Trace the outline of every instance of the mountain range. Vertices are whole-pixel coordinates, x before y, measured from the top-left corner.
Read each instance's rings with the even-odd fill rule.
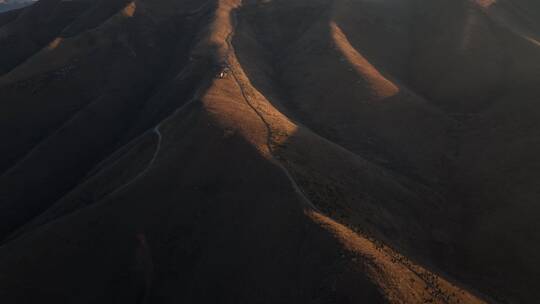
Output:
[[[26,7],[0,14],[0,283],[0,303],[536,303],[540,297],[540,119],[540,2],[527,0],[42,0]],[[0,7],[16,4],[2,1]]]

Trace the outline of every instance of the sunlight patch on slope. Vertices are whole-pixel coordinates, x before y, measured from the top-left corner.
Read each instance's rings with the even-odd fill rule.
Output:
[[[528,36],[529,35],[522,35],[522,39],[523,38],[528,41],[534,45],[538,47],[540,47],[540,41],[538,41],[538,40]]]
[[[193,54],[197,57],[206,54],[211,54],[217,56],[218,61],[224,61],[228,52],[227,39],[229,39],[233,26],[231,17],[234,10],[238,8],[241,4],[241,0],[224,0],[222,1],[218,1],[216,9],[209,25],[208,33],[194,48]]]
[[[60,37],[57,37],[51,42],[47,45],[46,50],[51,51],[57,49],[63,41],[64,39]]]
[[[496,3],[496,0],[476,0],[476,3],[481,6],[485,8],[487,8],[491,6]]]
[[[237,0],[226,0],[218,2],[218,7],[209,28],[208,35],[195,48],[194,53],[198,56],[213,48],[216,58],[225,69],[221,71],[222,75],[217,78],[207,91],[206,98],[202,98],[204,106],[212,113],[219,113],[216,118],[226,129],[237,132],[254,145],[266,158],[272,158],[272,147],[287,141],[290,135],[297,131],[297,126],[284,115],[254,86],[238,60],[232,41],[237,23],[235,11],[242,3]]]
[[[338,49],[349,63],[356,71],[368,84],[375,95],[380,98],[386,98],[398,94],[399,89],[396,85],[386,78],[363,56],[353,47],[347,37],[335,22],[331,22],[330,25],[332,38]]]
[[[308,211],[307,215],[322,227],[332,233],[343,245],[347,252],[347,256],[342,257],[350,260],[352,264],[364,264],[369,276],[375,281],[387,299],[389,303],[475,303],[486,303],[467,291],[453,284],[441,277],[418,265],[392,249],[377,241],[370,239],[325,215],[314,211]]]
[[[121,12],[122,16],[127,17],[133,17],[135,14],[137,6],[135,2],[134,1],[125,6]]]

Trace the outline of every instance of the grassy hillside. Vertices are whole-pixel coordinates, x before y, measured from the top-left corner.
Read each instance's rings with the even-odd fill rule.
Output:
[[[13,303],[323,303],[533,303],[540,295],[536,287],[540,276],[538,219],[539,123],[540,31],[535,22],[540,10],[534,1],[368,0],[80,0],[74,1],[42,0],[28,7],[0,14],[0,250],[0,302]]]

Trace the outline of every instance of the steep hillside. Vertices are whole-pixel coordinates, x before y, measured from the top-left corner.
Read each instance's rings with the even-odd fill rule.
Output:
[[[464,0],[77,0],[42,0],[26,8],[0,15],[0,179],[0,303],[406,303],[534,303],[540,296],[540,243],[538,198],[540,159],[539,133],[540,29],[536,23],[540,8],[533,0],[468,1]]]

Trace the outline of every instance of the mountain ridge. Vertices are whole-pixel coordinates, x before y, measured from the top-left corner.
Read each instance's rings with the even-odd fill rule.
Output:
[[[467,303],[531,301],[539,295],[533,287],[538,269],[534,225],[538,213],[534,204],[537,125],[535,119],[540,54],[530,25],[522,25],[507,5],[514,1],[357,1],[347,0],[243,1],[227,0],[205,1],[76,1],[42,0],[32,6],[0,16],[0,47],[5,55],[0,62],[1,137],[8,145],[0,149],[0,236],[5,239],[0,251],[0,299],[30,303],[54,298],[66,303],[107,303],[232,302],[387,303]]]

